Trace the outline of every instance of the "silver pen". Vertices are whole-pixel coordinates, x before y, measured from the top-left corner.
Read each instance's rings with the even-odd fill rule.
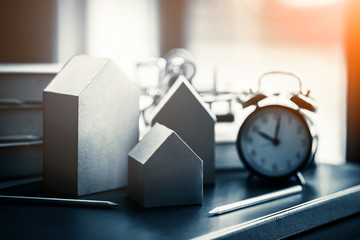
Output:
[[[14,196],[0,195],[0,202],[13,203],[38,204],[36,205],[61,205],[68,206],[83,207],[104,208],[110,208],[118,206],[119,205],[115,203],[110,201],[90,200],[80,199],[74,199],[54,198],[34,197],[18,196]]]
[[[303,190],[303,187],[300,185],[289,187],[284,189],[265,194],[255,197],[240,201],[221,206],[215,208],[210,211],[209,214],[213,215],[217,215],[244,208],[259,204],[273,200],[285,197],[299,193]]]

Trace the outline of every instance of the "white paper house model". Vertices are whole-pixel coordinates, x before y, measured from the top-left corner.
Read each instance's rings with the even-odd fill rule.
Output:
[[[212,111],[208,108],[203,100],[187,80],[182,76],[180,76],[161,101],[154,111],[154,116],[152,120],[152,126],[157,122],[166,126],[176,132],[203,161],[204,171],[204,175],[203,184],[212,184],[215,180],[215,165],[214,161],[215,155],[215,127],[216,117]]]
[[[197,204],[202,204],[203,200],[203,162],[181,139],[175,132],[160,124],[156,124],[130,152],[128,158],[129,162],[128,187],[128,193],[130,197],[144,207],[156,207],[182,205]]]
[[[79,196],[121,187],[127,186],[127,154],[136,144],[138,140],[139,96],[140,92],[136,85],[129,80],[112,60],[85,56],[73,56],[43,92],[44,110],[44,182],[46,187],[52,190],[75,196]]]

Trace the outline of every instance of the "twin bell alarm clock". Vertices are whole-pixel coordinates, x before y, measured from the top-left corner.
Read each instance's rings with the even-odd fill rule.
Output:
[[[314,158],[317,148],[318,137],[315,130],[314,125],[310,118],[311,113],[317,112],[312,99],[309,95],[309,90],[305,95],[302,91],[302,83],[300,77],[290,72],[267,72],[260,77],[258,83],[258,90],[254,93],[245,101],[238,99],[244,108],[255,106],[254,110],[246,117],[239,130],[236,144],[242,163],[252,172],[263,177],[280,179],[289,177],[304,169],[307,166],[314,162]],[[279,74],[288,76],[299,81],[299,87],[298,91],[285,94],[276,93],[269,93],[262,90],[262,80],[270,75],[279,75]],[[274,79],[273,76],[267,80]]]

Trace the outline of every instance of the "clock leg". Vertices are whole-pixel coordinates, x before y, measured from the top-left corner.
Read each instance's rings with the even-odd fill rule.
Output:
[[[305,178],[304,177],[301,172],[297,172],[296,175],[295,174],[297,180],[301,186],[305,186],[306,184]]]

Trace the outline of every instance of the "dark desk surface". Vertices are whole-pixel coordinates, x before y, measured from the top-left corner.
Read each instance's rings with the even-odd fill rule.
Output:
[[[200,206],[189,206],[143,209],[128,198],[126,189],[122,189],[91,195],[83,198],[88,199],[109,200],[118,203],[119,207],[112,209],[97,209],[56,206],[18,205],[0,203],[0,239],[26,239],[30,238],[39,239],[186,239],[196,237],[237,224],[251,220],[343,189],[360,183],[360,166],[347,164],[341,166],[319,165],[315,168],[307,170],[304,175],[309,185],[303,193],[245,209],[217,216],[209,217],[208,212],[214,207],[251,197],[287,186],[296,184],[295,179],[282,184],[275,184],[256,178],[249,178],[249,172],[241,170],[218,171],[215,186],[204,187],[204,204]],[[1,190],[0,194],[33,196],[60,197],[43,190],[41,182]],[[354,226],[359,226],[360,216],[356,216],[333,225],[329,229],[337,229],[352,235],[347,235],[351,238],[360,235],[360,229]],[[317,234],[321,234],[321,229],[314,229],[310,233],[304,232],[299,237],[306,239],[310,239]],[[347,226],[354,229],[345,231]],[[350,224],[344,224],[349,220]]]

